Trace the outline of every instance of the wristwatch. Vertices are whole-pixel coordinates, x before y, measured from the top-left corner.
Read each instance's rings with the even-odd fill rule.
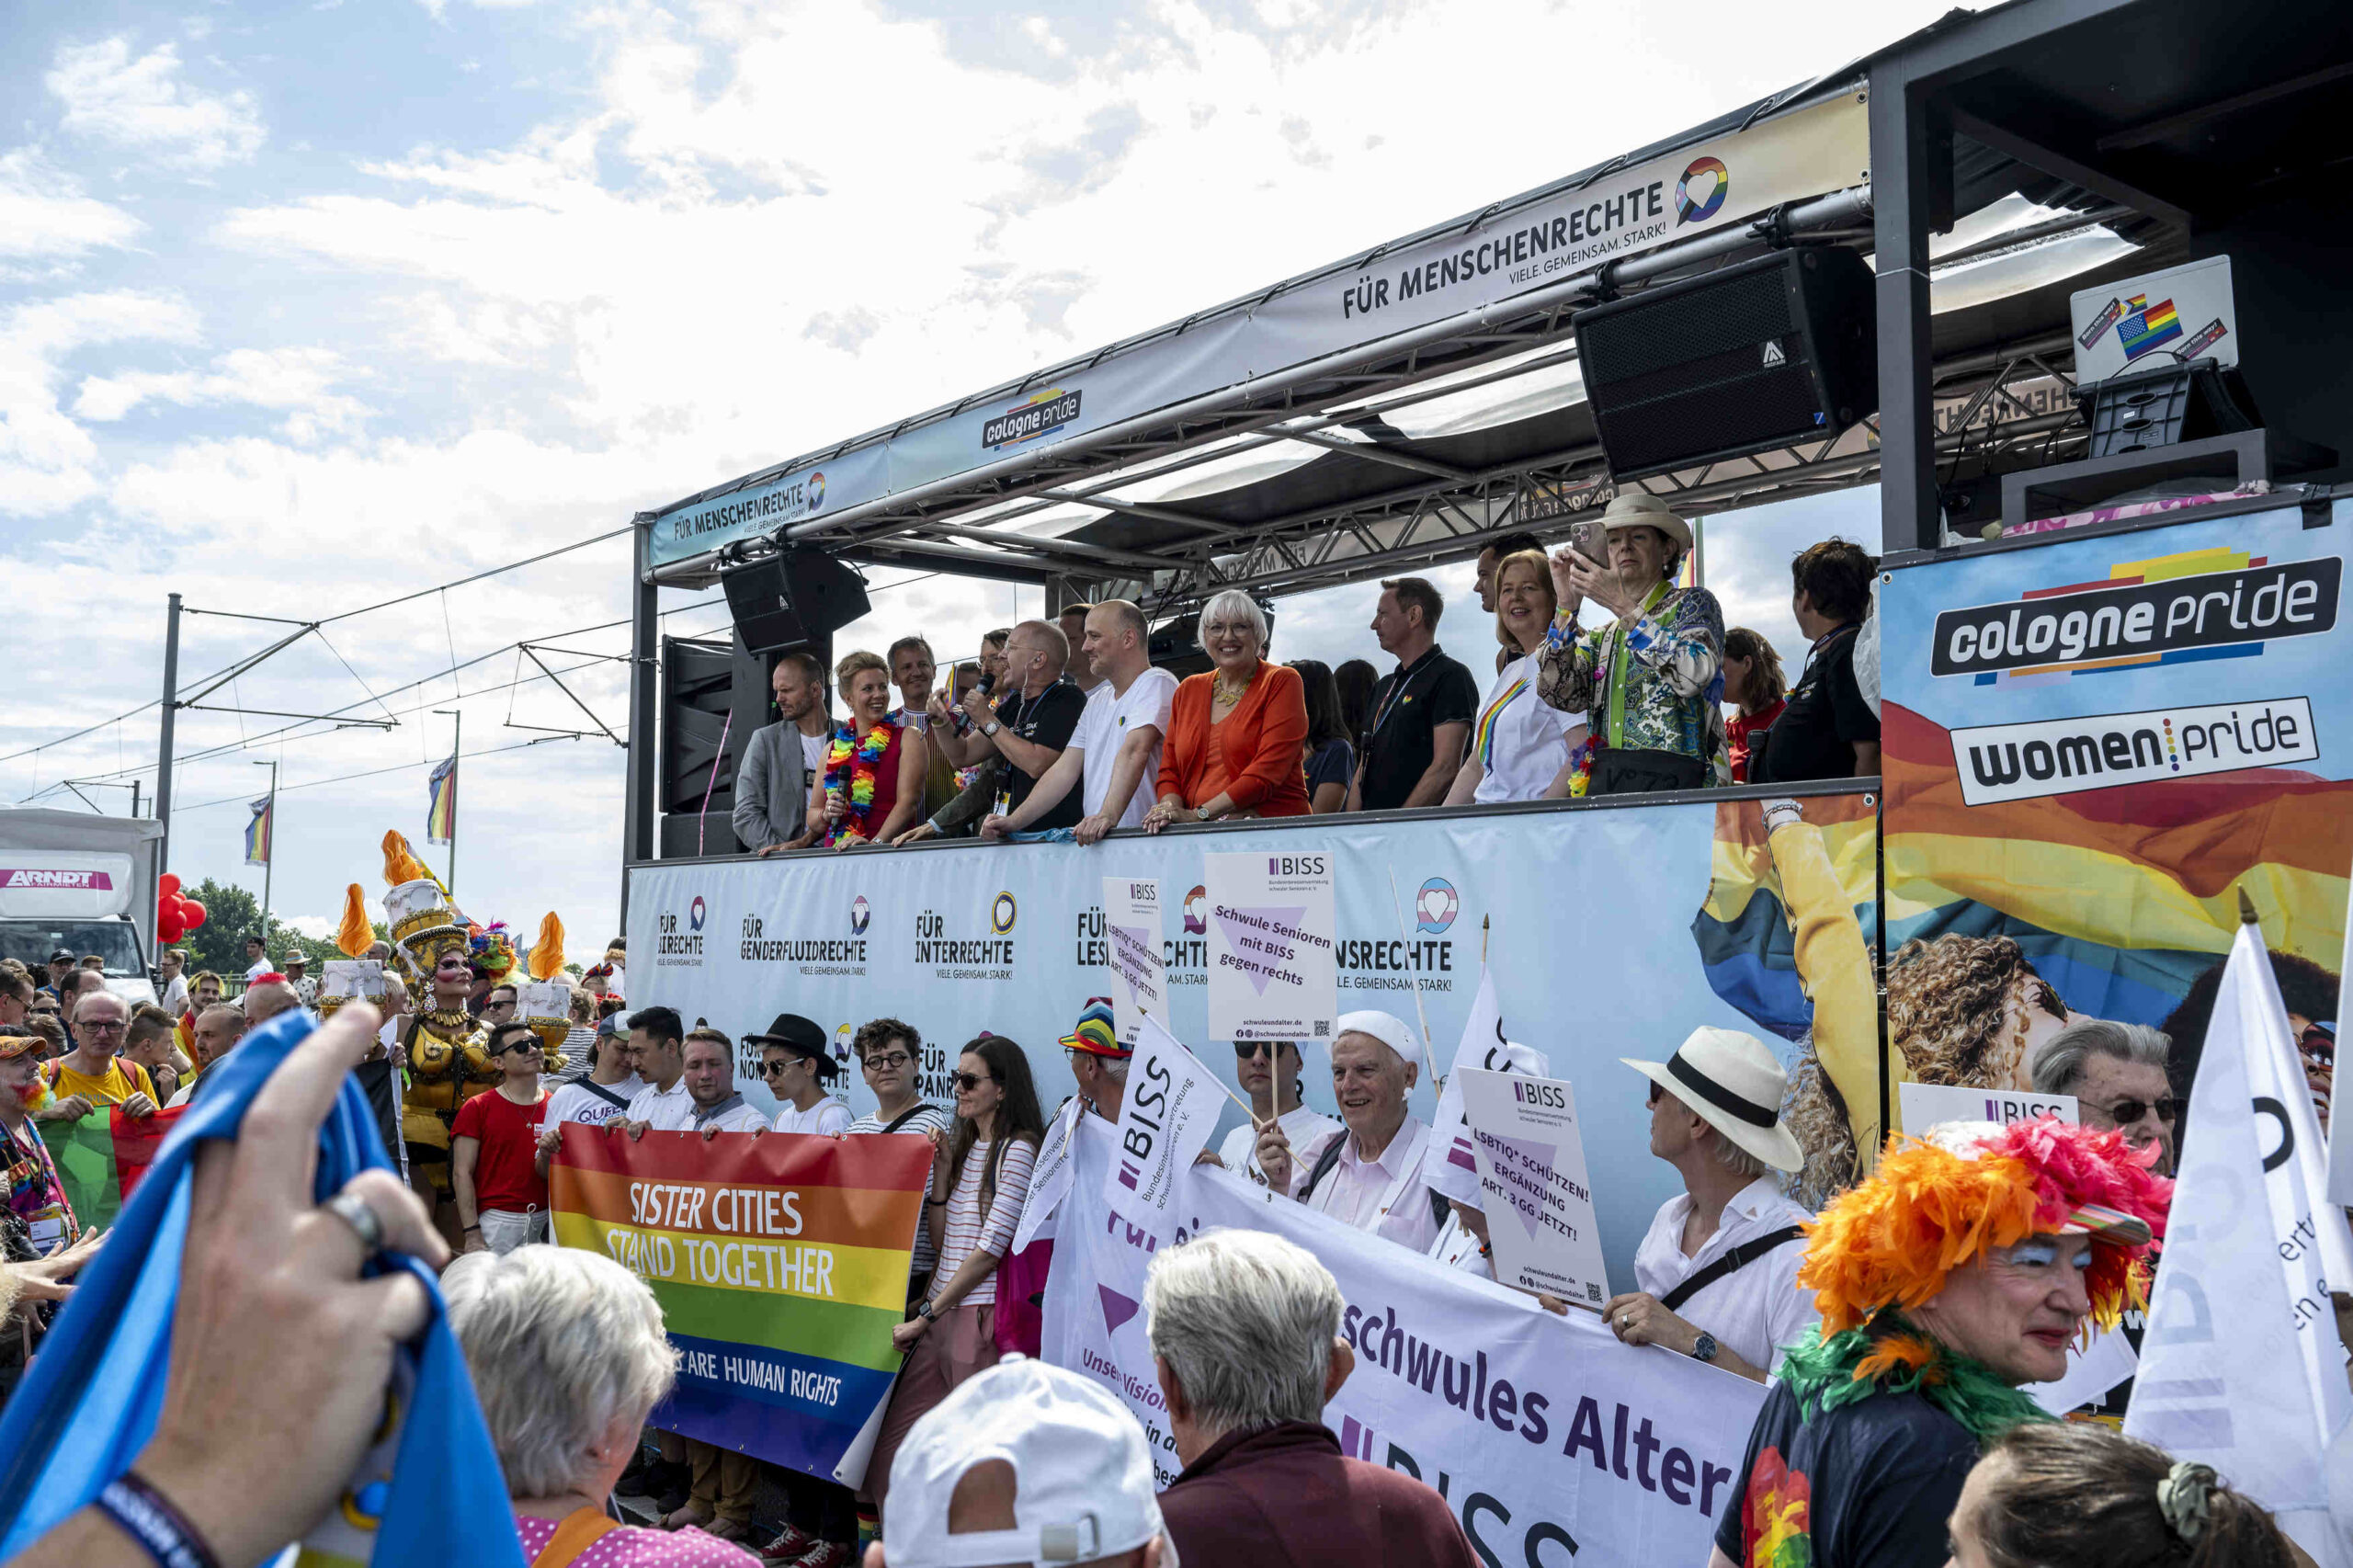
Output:
[[[1698,1335],[1691,1354],[1694,1359],[1703,1362],[1712,1362],[1718,1355],[1720,1347],[1717,1341],[1709,1334],[1702,1332]]]
[[[982,726],[982,733],[988,737],[995,737],[1003,727],[1002,722],[993,719]]]
[[[1211,814],[1209,808],[1206,804],[1196,809],[1194,815],[1197,822],[1206,822],[1211,820]]]
[[[917,1314],[927,1321],[936,1321],[932,1299],[926,1298],[916,1309]],[[1709,1341],[1711,1356],[1712,1354],[1712,1341]]]

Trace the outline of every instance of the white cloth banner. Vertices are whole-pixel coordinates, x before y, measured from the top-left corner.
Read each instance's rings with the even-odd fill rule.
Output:
[[[2353,1280],[2353,1240],[2343,1211],[2324,1202],[2325,1157],[2311,1098],[2259,929],[2247,924],[2240,927],[2213,1009],[2189,1102],[2193,1108],[2125,1429],[2181,1459],[2204,1462],[2265,1507],[2323,1568],[2353,1568],[2353,1393],[2325,1281]]]
[[[1178,1200],[1185,1221],[1165,1239],[1120,1220],[1104,1205],[1096,1176],[1117,1156],[1116,1140],[1089,1122],[1077,1142],[1078,1174],[1065,1209],[1044,1305],[1043,1358],[1096,1378],[1128,1404],[1146,1431],[1162,1486],[1179,1472],[1142,1312],[1146,1269],[1156,1248],[1218,1227],[1268,1229],[1313,1251],[1335,1275],[1347,1303],[1340,1330],[1355,1350],[1356,1369],[1323,1414],[1352,1456],[1416,1475],[1445,1496],[1487,1563],[1703,1563],[1765,1389],[1660,1348],[1623,1346],[1589,1313],[1552,1317],[1530,1299],[1361,1233],[1213,1166],[1191,1169]]]
[[[1119,1041],[1133,1050],[1138,1041],[1141,1018],[1146,1014],[1165,1020],[1168,1017],[1161,885],[1155,879],[1102,878],[1102,905],[1108,946],[1107,960],[1115,981],[1112,991]]]
[[[1104,1199],[1112,1210],[1131,1221],[1162,1232],[1187,1172],[1209,1142],[1226,1096],[1216,1076],[1155,1018],[1147,1017],[1130,1069],[1116,1131],[1118,1149],[1104,1176]]]
[[[1222,1040],[1329,1040],[1338,1011],[1333,856],[1324,853],[1274,854],[1248,852],[1203,855],[1208,907],[1208,1037]]]
[[[1574,1089],[1567,1081],[1461,1067],[1462,1098],[1481,1172],[1481,1209],[1486,1217],[1496,1279],[1503,1284],[1597,1307],[1609,1299]]]
[[[1055,1236],[1055,1216],[1073,1182],[1074,1133],[1081,1120],[1104,1121],[1092,1114],[1084,1099],[1074,1095],[1064,1101],[1046,1132],[1033,1164],[1031,1182],[1022,1215],[1006,1256],[1016,1255],[1041,1237]]]

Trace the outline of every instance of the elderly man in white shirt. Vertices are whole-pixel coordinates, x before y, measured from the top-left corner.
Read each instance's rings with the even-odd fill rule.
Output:
[[[1364,1009],[1339,1017],[1331,1055],[1335,1092],[1345,1128],[1310,1148],[1294,1151],[1280,1121],[1269,1122],[1261,1131],[1256,1153],[1269,1187],[1362,1231],[1427,1254],[1436,1240],[1445,1219],[1426,1176],[1433,1141],[1429,1127],[1410,1114],[1406,1105],[1423,1062],[1422,1044],[1407,1024],[1387,1013]]]
[[[1768,1171],[1795,1172],[1804,1163],[1802,1147],[1779,1119],[1787,1075],[1768,1048],[1753,1035],[1705,1026],[1694,1031],[1666,1063],[1620,1059],[1651,1080],[1651,1153],[1676,1167],[1687,1189],[1661,1208],[1636,1252],[1636,1290],[1606,1302],[1604,1319],[1627,1344],[1656,1344],[1763,1383],[1790,1346],[1818,1319],[1812,1293],[1801,1290],[1795,1279],[1807,1245],[1802,1229],[1813,1213],[1783,1195]]]

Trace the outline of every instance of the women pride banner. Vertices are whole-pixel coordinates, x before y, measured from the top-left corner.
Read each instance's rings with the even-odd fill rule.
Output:
[[[650,1417],[651,1425],[851,1485],[858,1482],[901,1358],[890,1333],[904,1318],[911,1253],[933,1154],[927,1139],[910,1134],[840,1139],[803,1134],[647,1132],[637,1142],[611,1130],[567,1123],[551,1173],[552,1227],[558,1244],[605,1252],[646,1280],[662,1307],[668,1335],[682,1356],[676,1390]]]

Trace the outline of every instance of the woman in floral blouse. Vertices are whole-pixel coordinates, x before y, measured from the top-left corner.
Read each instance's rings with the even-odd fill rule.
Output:
[[[1689,790],[1729,783],[1729,762],[1721,702],[1723,619],[1718,601],[1705,588],[1676,586],[1678,566],[1693,542],[1689,527],[1655,496],[1635,490],[1614,498],[1604,517],[1610,566],[1599,567],[1572,548],[1551,558],[1559,608],[1538,656],[1540,697],[1555,709],[1588,713],[1594,751],[1588,795]],[[1576,612],[1587,597],[1614,618],[1595,631],[1579,629]]]

